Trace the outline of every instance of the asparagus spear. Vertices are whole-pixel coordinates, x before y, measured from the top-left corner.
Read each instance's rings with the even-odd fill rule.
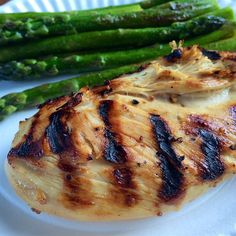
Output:
[[[50,38],[26,44],[25,46],[17,45],[10,47],[5,47],[0,50],[0,62],[4,62],[21,59],[38,57],[44,55],[63,53],[77,51],[96,50],[127,47],[136,47],[154,44],[157,42],[168,42],[175,39],[176,40],[189,38],[210,32],[219,29],[227,20],[219,16],[215,16],[211,12],[211,15],[206,15],[184,22],[174,23],[171,27],[136,29],[123,29],[103,31],[88,32],[79,34]],[[226,10],[217,11],[217,15],[222,15]]]
[[[143,9],[151,8],[151,7],[165,3],[171,1],[169,0],[145,0],[140,3],[140,4]]]
[[[138,28],[162,26],[167,26],[176,21],[184,21],[208,12],[218,9],[218,5],[210,0],[200,0],[187,3],[179,3],[178,10],[167,9],[163,8],[159,9],[158,8],[137,12],[114,14],[96,15],[82,16],[75,14],[66,14],[58,16],[44,17],[37,19],[18,20],[17,22],[11,21],[6,22],[2,27],[0,33],[0,44],[4,45],[8,43],[19,42],[29,39],[57,35],[74,34],[83,32],[124,28]]]
[[[184,42],[185,46],[190,46],[196,44],[197,44],[203,47],[206,47],[206,45],[212,45],[210,44],[216,42],[223,40],[226,40],[232,37],[236,28],[235,22],[231,22],[224,25],[219,29],[208,34],[199,36],[188,40]],[[209,46],[210,49],[211,46]]]
[[[126,66],[97,73],[93,73],[78,77],[58,82],[46,84],[30,89],[28,89],[22,92],[9,94],[0,98],[0,120],[17,111],[36,106],[36,105],[44,102],[49,99],[68,94],[78,91],[81,87],[86,86],[92,86],[100,84],[107,80],[110,80],[121,75],[126,73],[130,73],[138,70],[141,65],[129,65],[131,66]]]
[[[107,52],[88,54],[82,55],[76,54],[69,56],[52,56],[48,58],[40,60],[34,59],[28,59],[21,61],[14,61],[4,64],[0,66],[0,79],[9,80],[28,80],[35,79],[39,78],[43,76],[53,76],[61,74],[74,74],[78,73],[85,72],[97,71],[126,65],[141,62],[146,60],[155,58],[158,55],[162,55],[169,51],[169,47],[161,44],[157,44],[154,46],[152,46],[135,50],[127,50],[111,52]]]
[[[32,12],[12,13],[6,13],[0,14],[0,24],[2,24],[8,21],[14,21],[21,20],[29,18],[34,19],[47,16],[60,16],[66,14],[82,16],[94,15],[103,14],[114,14],[128,12],[134,12],[141,11],[143,10],[140,5],[139,3],[134,3],[132,4],[120,5],[101,8],[91,9],[85,10],[81,10],[62,12]]]
[[[74,14],[82,16],[92,15],[103,14],[114,14],[128,12],[134,12],[141,11],[145,9],[157,6],[162,5],[162,8],[172,8],[174,4],[169,4],[170,0],[155,0],[156,2],[147,5],[147,1],[136,3],[122,5],[103,7],[104,8],[99,8],[84,10],[79,10],[63,12],[31,12],[9,13],[4,13],[0,14],[0,24],[2,24],[10,20],[20,20],[28,18],[34,19],[47,16],[57,16],[67,14]],[[186,2],[186,0],[178,0],[178,2]],[[211,1],[215,1],[217,0],[213,0]],[[195,1],[197,0],[192,0]],[[166,3],[168,4],[163,4]],[[143,8],[141,7],[144,6]]]
[[[128,12],[133,12],[142,11],[145,7],[145,9],[160,5],[165,8],[171,6],[163,4],[163,3],[167,3],[171,0],[159,0],[154,3],[148,5],[147,6],[146,1],[142,2],[129,4],[112,6],[105,7],[85,10],[79,10],[63,12],[30,12],[10,13],[6,13],[0,14],[0,24],[2,24],[10,20],[20,20],[28,18],[34,19],[47,16],[57,16],[67,14],[74,14],[82,16],[92,15],[103,14],[114,14]],[[187,0],[177,0],[181,2],[186,1]],[[144,6],[144,8],[141,7]]]
[[[208,44],[204,46],[207,49],[214,50],[227,51],[231,51],[235,52],[236,50],[236,31],[235,31],[233,36],[230,38],[225,39],[218,41],[213,42]]]
[[[99,8],[84,10],[78,10],[62,12],[29,12],[9,13],[1,13],[0,16],[0,24],[2,24],[10,20],[20,20],[28,18],[34,19],[47,16],[57,16],[67,14],[74,14],[82,16],[92,15],[103,14],[114,14],[128,12],[132,12],[143,11],[141,10],[161,5],[163,5],[162,7],[166,8],[168,5],[162,4],[170,2],[170,0],[159,0],[154,4],[150,5],[150,7],[141,8],[146,5],[142,3],[143,2],[120,5],[111,6]],[[178,2],[182,2],[187,0],[178,0]]]
[[[72,74],[86,72],[97,71],[121,66],[129,64],[139,63],[148,60],[165,55],[169,50],[168,44],[155,44],[155,45],[143,48],[111,52],[107,52],[88,54],[82,55],[74,53],[68,56],[66,55],[52,56],[42,59],[28,59],[20,61],[12,61],[8,63],[0,65],[0,79],[9,80],[27,80],[36,79],[45,76],[53,76],[63,74]],[[212,42],[231,37],[235,28],[234,24],[226,24],[218,30],[204,36],[200,36],[200,38],[194,38],[193,41],[200,44],[204,43],[204,44]],[[187,46],[193,44],[191,40],[186,42]]]

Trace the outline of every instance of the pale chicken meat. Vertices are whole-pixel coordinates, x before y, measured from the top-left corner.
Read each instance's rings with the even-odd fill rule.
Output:
[[[66,218],[87,221],[103,221],[133,219],[160,215],[168,211],[178,210],[182,205],[194,199],[207,190],[233,175],[236,170],[236,57],[235,53],[208,51],[195,46],[187,48],[176,48],[167,56],[140,67],[139,71],[132,74],[123,75],[98,87],[81,89],[78,93],[51,100],[40,106],[39,111],[31,118],[20,123],[20,129],[15,138],[8,156],[7,171],[11,182],[18,195],[27,202],[32,209]]]

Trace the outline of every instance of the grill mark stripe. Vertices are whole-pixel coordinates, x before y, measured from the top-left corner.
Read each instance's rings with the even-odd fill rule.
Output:
[[[179,167],[181,167],[181,163],[182,159],[177,156],[174,150],[171,145],[171,141],[173,140],[173,136],[172,136],[168,127],[166,123],[162,120],[160,116],[156,115],[151,115],[151,116],[150,120],[153,127],[154,134],[156,138],[157,143],[161,152],[169,161],[173,162],[173,164]]]
[[[78,152],[75,147],[72,140],[72,133],[64,121],[69,120],[70,116],[74,114],[74,107],[78,105],[82,100],[82,93],[77,94],[70,97],[72,98],[49,117],[50,123],[46,129],[45,134],[48,140],[51,151],[59,156],[58,167],[62,172],[63,181],[64,187],[61,197],[62,204],[69,209],[82,208],[89,207],[93,204],[90,186],[90,180],[86,184],[87,188],[81,188],[85,184],[81,182],[81,180],[78,171],[79,166],[73,163],[73,159],[78,156]]]
[[[183,180],[183,176],[182,174],[175,165],[168,160],[165,155],[160,154],[159,156],[158,156],[161,162],[161,167],[163,182],[161,190],[159,195],[163,200],[168,201],[172,200],[176,198],[180,195],[181,191],[181,188]]]
[[[50,123],[49,124],[45,131],[45,134],[47,138],[52,152],[61,156],[65,153],[74,155],[75,153],[74,149],[75,149],[71,139],[71,133],[66,125],[62,120],[62,118],[68,119],[74,112],[73,108],[79,104],[82,100],[82,93],[78,93],[78,94],[72,96],[70,100],[62,106],[55,112],[50,115],[49,119]]]
[[[157,156],[160,161],[160,166],[162,174],[162,185],[159,194],[160,198],[165,201],[170,201],[175,199],[179,197],[182,191],[183,179],[183,175],[180,170],[182,166],[181,162],[181,158],[178,157],[171,145],[171,142],[173,139],[167,124],[163,121],[159,115],[151,115],[150,120],[152,127],[154,135],[159,151],[157,152]]]
[[[117,194],[121,196],[122,202],[122,206],[127,207],[133,207],[139,201],[139,196],[131,190],[136,189],[136,185],[133,181],[133,173],[127,161],[128,160],[128,156],[125,150],[120,142],[118,134],[114,130],[110,121],[109,117],[114,109],[114,102],[111,100],[105,100],[100,102],[99,109],[99,113],[105,125],[104,134],[106,141],[104,151],[104,159],[116,165],[113,169],[111,174],[114,181],[114,184],[116,188],[117,193],[114,197],[117,198]],[[111,194],[113,196],[114,188]]]
[[[138,201],[139,200],[139,196],[131,190],[136,188],[135,184],[133,182],[133,172],[131,171],[129,166],[125,165],[126,166],[118,167],[114,168],[113,172],[113,176],[117,187],[118,187],[118,193],[121,193],[123,196],[123,203],[125,207],[131,207],[135,205]]]
[[[100,102],[99,111],[99,113],[105,125],[104,134],[104,136],[106,140],[104,151],[104,159],[112,163],[118,164],[122,164],[126,162],[127,160],[127,154],[121,144],[117,141],[117,137],[116,133],[112,131],[112,126],[109,120],[109,113],[113,105],[113,101],[111,100],[107,100]]]
[[[61,120],[65,113],[63,110],[59,110],[51,115],[50,118],[50,123],[48,127],[46,129],[46,136],[47,138],[52,152],[56,154],[60,154],[68,150],[72,145],[69,131],[68,130]]]
[[[235,105],[231,107],[230,108],[230,114],[232,118],[235,125],[236,125],[236,105]]]
[[[73,109],[70,105],[74,102],[69,100],[68,102],[61,107],[55,112],[50,115],[49,119],[50,123],[49,124],[45,131],[45,135],[48,141],[51,151],[59,156],[58,167],[64,172],[68,172],[73,173],[76,169],[71,163],[71,158],[73,158],[77,153],[73,144],[71,137],[71,132],[68,128],[66,124],[62,121],[63,117],[66,121],[72,113],[73,115]]]
[[[202,178],[205,180],[214,180],[221,176],[224,172],[224,166],[221,160],[220,159],[220,144],[218,139],[215,135],[208,131],[204,129],[199,129],[199,134],[202,140],[201,149],[202,153],[203,153],[205,158],[202,169],[203,169]]]
[[[34,140],[33,136],[36,131],[35,130],[37,127],[38,119],[38,115],[35,115],[34,120],[28,133],[24,142],[15,147],[10,150],[8,154],[8,158],[12,157],[13,156],[19,158],[34,158],[38,160],[44,155],[42,140],[42,138],[38,138],[40,139],[34,141]]]
[[[17,147],[11,149],[8,155],[9,157],[12,156],[20,158],[28,158],[26,157],[40,159],[43,155],[44,153],[41,140],[36,141],[32,141],[33,139],[31,132],[30,132],[25,141]]]
[[[114,169],[113,173],[117,183],[122,187],[125,188],[131,188],[133,187],[132,178],[132,173],[130,169],[126,167],[120,167],[122,168],[118,168]]]
[[[90,181],[85,179],[81,180],[81,178],[77,174],[73,172],[74,173],[66,174],[63,177],[63,178],[65,189],[62,196],[62,201],[65,207],[66,207],[73,210],[77,208],[85,208],[89,207],[95,203],[92,200],[91,186]]]
[[[216,51],[211,50],[207,50],[203,48],[201,50],[203,55],[207,57],[211,60],[217,60],[221,59],[221,55]]]
[[[111,108],[113,104],[113,101],[111,100],[107,100],[100,102],[99,111],[99,113],[104,123],[107,128],[111,128],[111,125],[109,119],[109,111]]]

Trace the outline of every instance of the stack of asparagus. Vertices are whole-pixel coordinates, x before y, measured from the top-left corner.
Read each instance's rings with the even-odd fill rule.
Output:
[[[102,71],[63,81],[47,84],[17,93],[6,95],[0,99],[0,120],[16,111],[31,107],[44,102],[48,99],[78,91],[83,85],[93,86],[104,82],[124,73],[135,71],[139,66],[134,64],[144,62],[166,54],[170,51],[168,43],[173,40],[185,40],[185,46],[189,45],[198,44],[208,49],[231,50],[236,50],[234,13],[230,7],[220,9],[217,0],[176,0],[172,1],[164,0],[145,0],[139,3],[90,10],[54,13],[27,13],[5,14],[0,15],[0,80],[29,80],[64,74],[74,74],[83,72]]]

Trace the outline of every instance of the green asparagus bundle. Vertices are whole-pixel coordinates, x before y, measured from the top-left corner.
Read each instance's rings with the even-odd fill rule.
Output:
[[[21,42],[27,39],[30,39],[56,35],[67,35],[91,31],[106,30],[122,28],[141,28],[163,26],[167,26],[174,22],[184,21],[192,18],[218,9],[218,3],[214,0],[194,0],[188,3],[184,2],[178,4],[178,9],[174,8],[174,10],[170,8],[156,8],[143,11],[117,14],[93,15],[83,16],[75,14],[64,13],[59,16],[48,16],[37,19],[33,19],[29,18],[25,20],[9,21],[2,25],[0,32],[0,45],[4,45],[8,43]],[[178,2],[173,2],[171,3],[175,4]]]
[[[122,67],[113,69],[105,70],[101,72],[96,72],[88,74],[83,76],[52,83],[41,85],[21,92],[9,94],[4,96],[0,99],[0,120],[5,118],[14,112],[26,109],[31,108],[48,100],[56,97],[70,94],[70,93],[79,91],[80,88],[84,86],[93,86],[101,84],[106,80],[110,80],[122,74],[135,72],[139,67],[139,65],[129,65]],[[209,49],[217,49],[216,44],[211,48],[210,40],[214,40],[221,39],[216,37],[226,30],[222,29],[222,31],[216,31],[206,35],[200,36],[194,39],[185,42],[185,46],[196,44],[198,44]],[[171,49],[167,43],[163,45],[159,45],[159,50],[165,51],[165,55]],[[224,43],[225,43],[223,39],[217,45],[220,49]],[[161,55],[156,45],[156,56]],[[235,49],[236,51],[236,46],[234,42]]]
[[[212,13],[201,16],[185,22],[177,22],[168,27],[133,29],[122,29],[103,31],[88,32],[79,34],[55,37],[56,38],[49,38],[39,41],[34,41],[24,45],[16,45],[9,47],[2,48],[0,55],[0,62],[4,62],[21,59],[38,57],[48,55],[78,51],[78,52],[92,50],[104,50],[126,47],[138,47],[151,45],[158,42],[168,42],[172,40],[178,40],[193,37],[217,30],[227,22],[226,18],[232,17],[232,10],[227,8],[225,9],[216,11]]]
[[[95,53],[82,55],[74,53],[71,55],[66,55],[52,56],[42,59],[28,59],[20,61],[13,61],[0,65],[0,80],[26,80],[37,79],[43,77],[53,76],[65,74],[74,74],[84,72],[89,72],[102,70],[141,62],[165,55],[169,50],[168,44],[155,44],[155,45],[138,49],[122,50],[120,51]],[[194,41],[200,44],[204,43],[205,44],[231,37],[235,28],[234,23],[227,23],[218,30],[204,36],[200,36],[200,38],[195,38]],[[184,43],[190,45],[192,44],[191,40]]]

